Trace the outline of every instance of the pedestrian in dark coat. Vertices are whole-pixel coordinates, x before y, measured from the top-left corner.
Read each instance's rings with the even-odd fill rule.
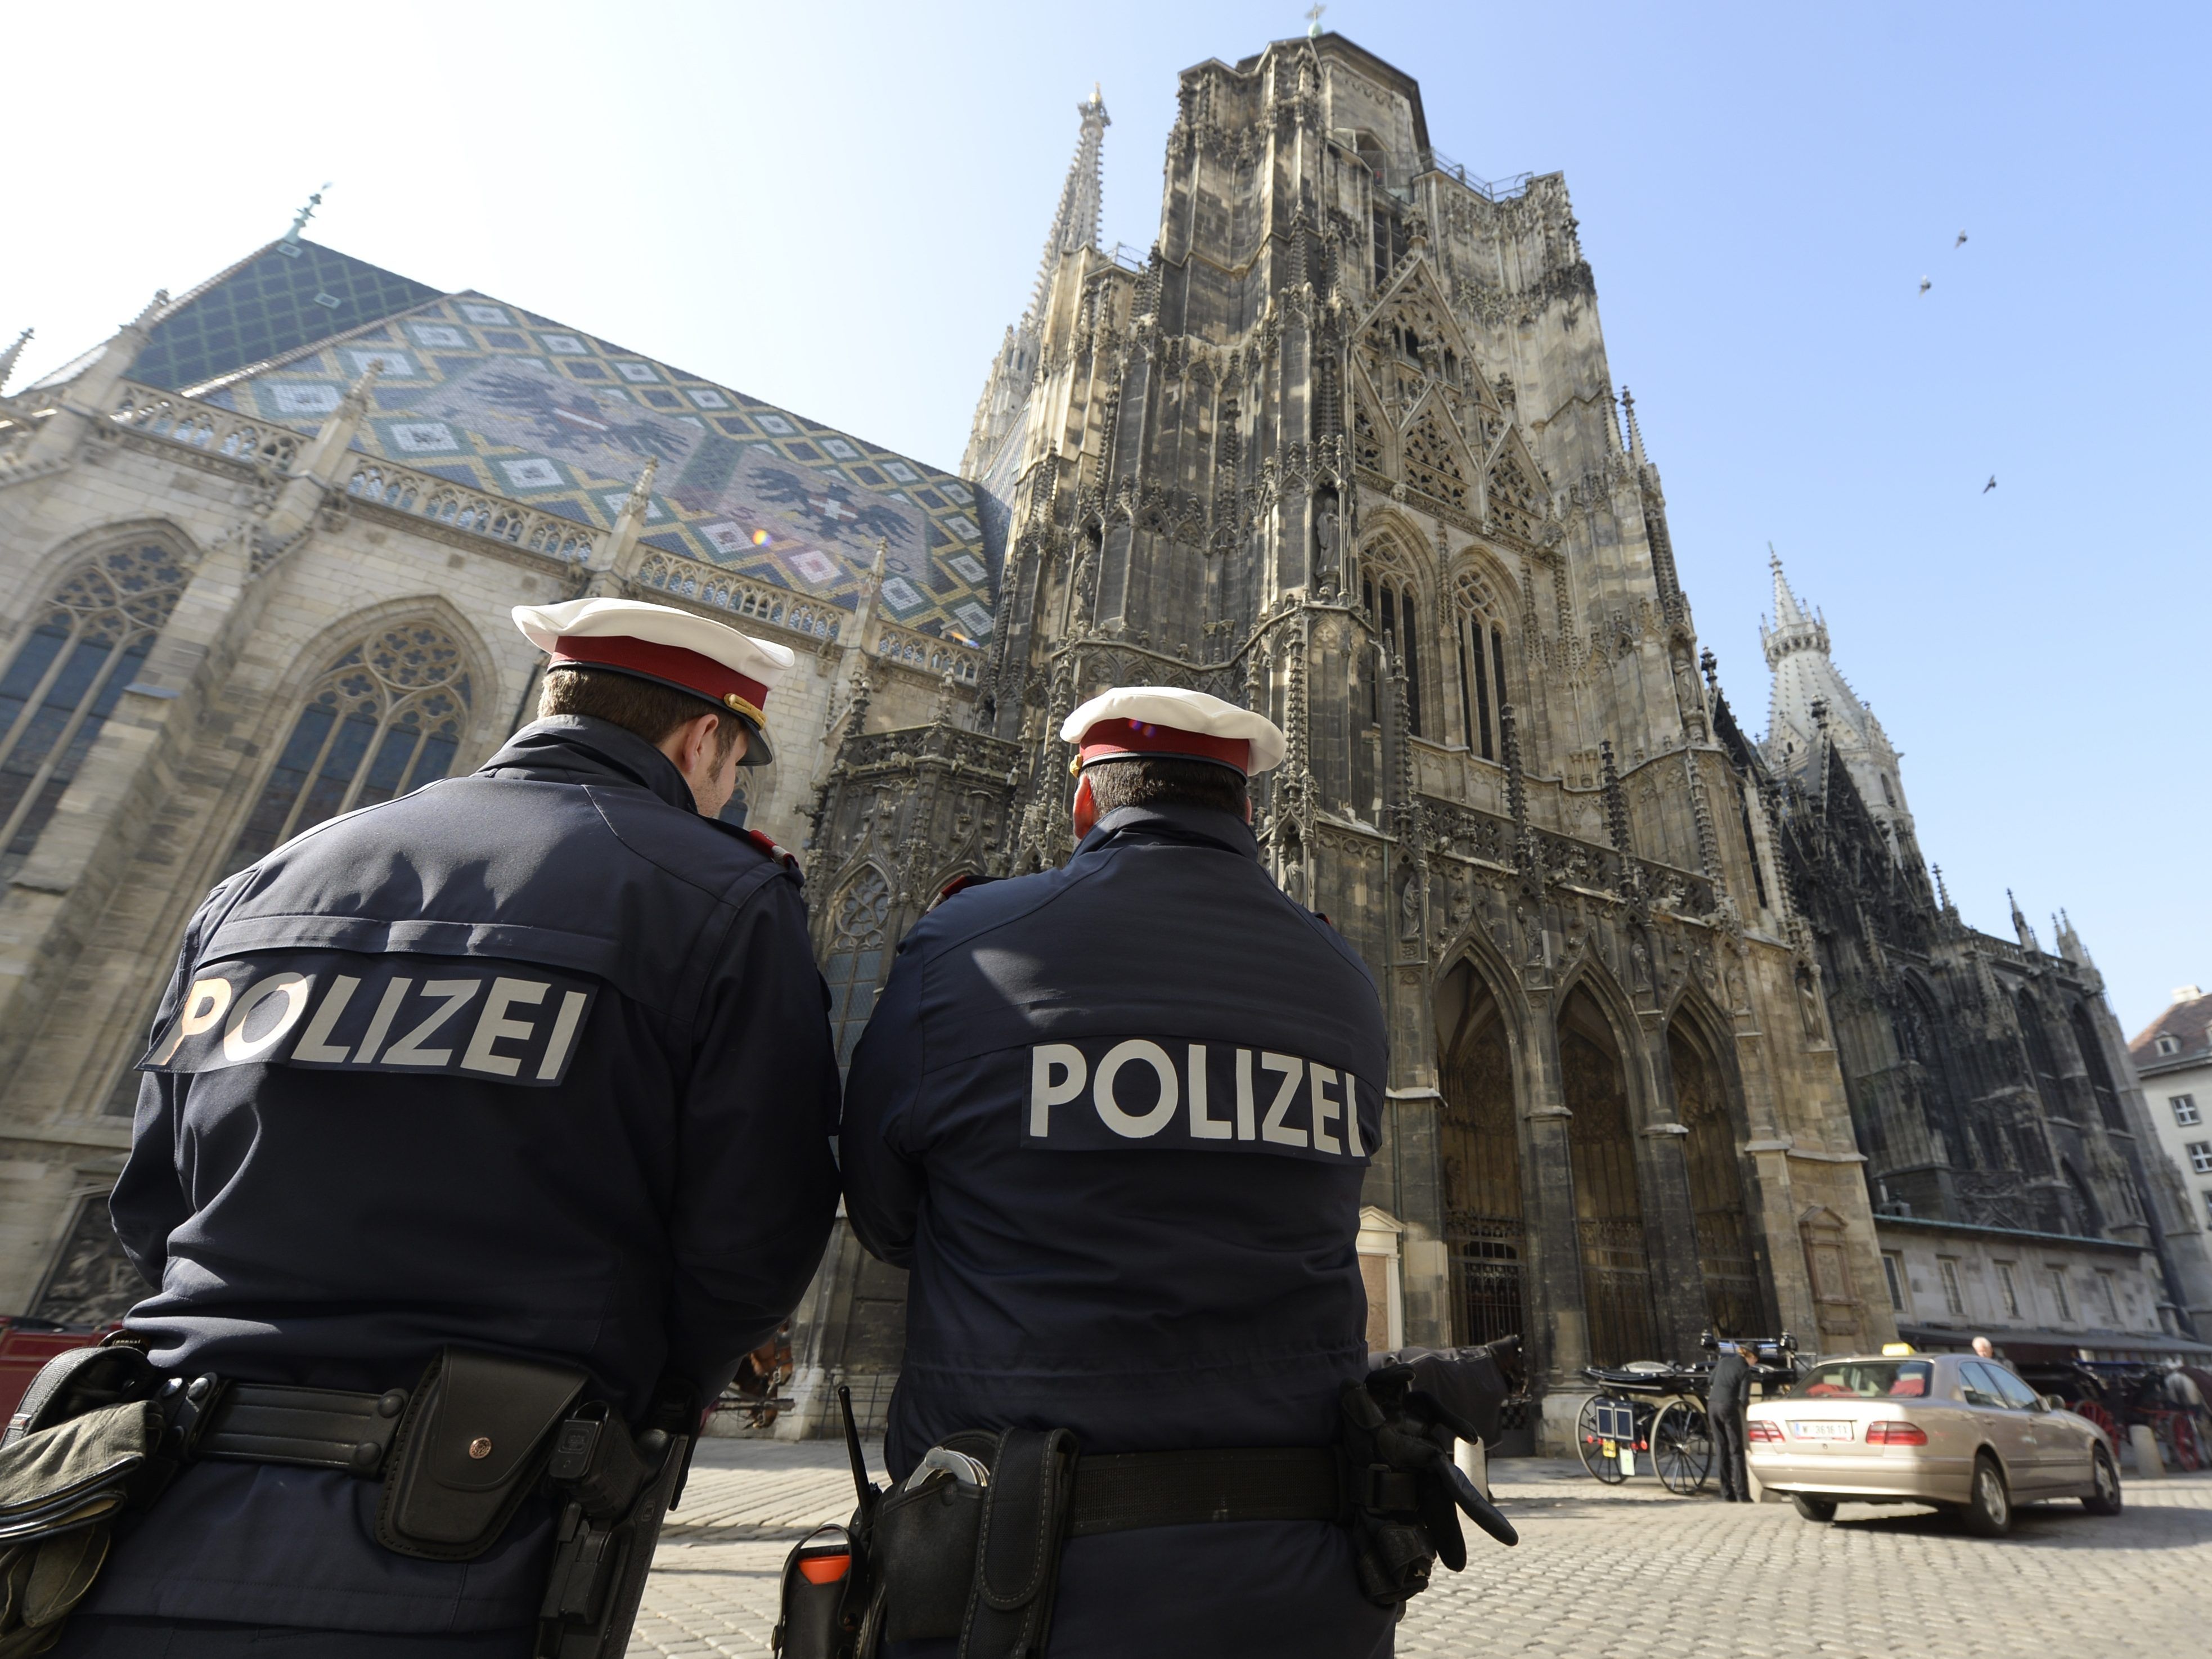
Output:
[[[1707,1410],[1718,1457],[1722,1497],[1728,1502],[1749,1501],[1745,1416],[1750,1396],[1752,1370],[1744,1346],[1723,1335],[1710,1376]]]

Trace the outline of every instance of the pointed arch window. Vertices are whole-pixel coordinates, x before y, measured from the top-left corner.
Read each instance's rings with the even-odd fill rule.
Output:
[[[159,632],[167,624],[190,574],[186,562],[165,545],[150,543],[100,553],[67,576],[43,607],[0,681],[0,881],[13,875],[27,860],[125,688],[135,679]]]
[[[1462,713],[1469,750],[1488,761],[1502,758],[1502,709],[1510,701],[1505,677],[1505,633],[1500,620],[1504,611],[1488,588],[1473,572],[1465,572],[1458,578],[1456,647],[1459,659]]]
[[[832,930],[823,969],[830,999],[830,1018],[841,1073],[850,1062],[853,1052],[871,1014],[886,960],[890,893],[883,874],[872,866],[858,873],[840,892],[832,909]]]
[[[1408,726],[1413,734],[1420,735],[1423,730],[1419,642],[1420,607],[1412,580],[1386,565],[1363,577],[1363,601],[1389,647],[1403,664],[1406,679]],[[1370,718],[1380,723],[1380,707],[1376,696],[1370,696]]]
[[[435,623],[419,621],[382,629],[341,653],[309,689],[305,704],[232,849],[230,868],[241,868],[303,830],[341,812],[380,803],[447,775],[458,753],[471,711],[471,687],[460,645]]]

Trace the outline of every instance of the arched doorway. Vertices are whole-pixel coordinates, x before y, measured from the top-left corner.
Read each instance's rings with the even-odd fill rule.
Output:
[[[1735,1130],[1717,1066],[1698,1037],[1678,1020],[1668,1027],[1668,1049],[1678,1119],[1687,1131],[1684,1146],[1707,1320],[1712,1329],[1736,1335],[1750,1334],[1764,1322],[1756,1262],[1747,1222]]]
[[[1587,993],[1577,989],[1562,1008],[1559,1029],[1563,1097],[1571,1115],[1569,1139],[1591,1362],[1602,1366],[1657,1358],[1656,1324],[1636,1165],[1635,1144],[1623,1067],[1610,1028]]]
[[[1451,1275],[1453,1340],[1459,1344],[1480,1343],[1528,1329],[1526,1316],[1526,1245],[1513,1066],[1503,1019],[1495,1000],[1469,966],[1462,964],[1455,975],[1465,983],[1465,1006],[1455,1030],[1449,1033],[1441,1072],[1443,1099],[1440,1126],[1445,1232]]]

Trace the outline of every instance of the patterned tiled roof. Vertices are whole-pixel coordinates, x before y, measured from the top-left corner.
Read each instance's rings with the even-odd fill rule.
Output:
[[[204,395],[228,407],[312,432],[372,360],[384,363],[356,448],[599,527],[610,526],[648,457],[659,463],[642,543],[851,610],[881,539],[887,561],[880,605],[896,621],[928,635],[979,642],[993,626],[993,585],[974,493],[956,477],[607,341],[477,294],[445,295],[240,377]]]
[[[184,388],[270,359],[423,303],[440,290],[326,247],[303,240],[274,242],[184,299],[159,320],[131,371],[135,380],[167,390]]]

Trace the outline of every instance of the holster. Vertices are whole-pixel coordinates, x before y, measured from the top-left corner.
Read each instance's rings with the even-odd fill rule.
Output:
[[[1070,1431],[1009,1429],[1002,1433],[989,1464],[993,1479],[984,1495],[971,1591],[959,1638],[958,1659],[1024,1659],[1045,1652],[1066,1531],[1079,1448]]]
[[[958,1659],[1024,1659],[1045,1652],[1072,1505],[1078,1446],[1069,1431],[1010,1429],[994,1436],[979,1432],[951,1436],[944,1444],[977,1459],[990,1470],[990,1484],[981,1492],[962,1486],[949,1472],[935,1471],[912,1489],[898,1489],[882,1499],[875,1516],[873,1554],[882,1600],[881,1630],[891,1641],[959,1638]]]
[[[665,1514],[679,1493],[692,1443],[690,1436],[653,1427],[634,1440],[619,1418],[606,1414],[593,1419],[571,1419],[562,1431],[572,1443],[556,1452],[552,1471],[556,1490],[568,1493],[557,1530],[554,1566],[541,1612],[537,1654],[540,1659],[619,1659],[625,1653]],[[588,1449],[579,1449],[586,1436],[575,1428],[580,1420],[592,1424]]]
[[[495,1542],[529,1492],[550,1455],[554,1428],[585,1387],[586,1374],[581,1369],[448,1348],[428,1366],[402,1417],[386,1468],[375,1529],[378,1542],[402,1555],[435,1560],[470,1560]]]

